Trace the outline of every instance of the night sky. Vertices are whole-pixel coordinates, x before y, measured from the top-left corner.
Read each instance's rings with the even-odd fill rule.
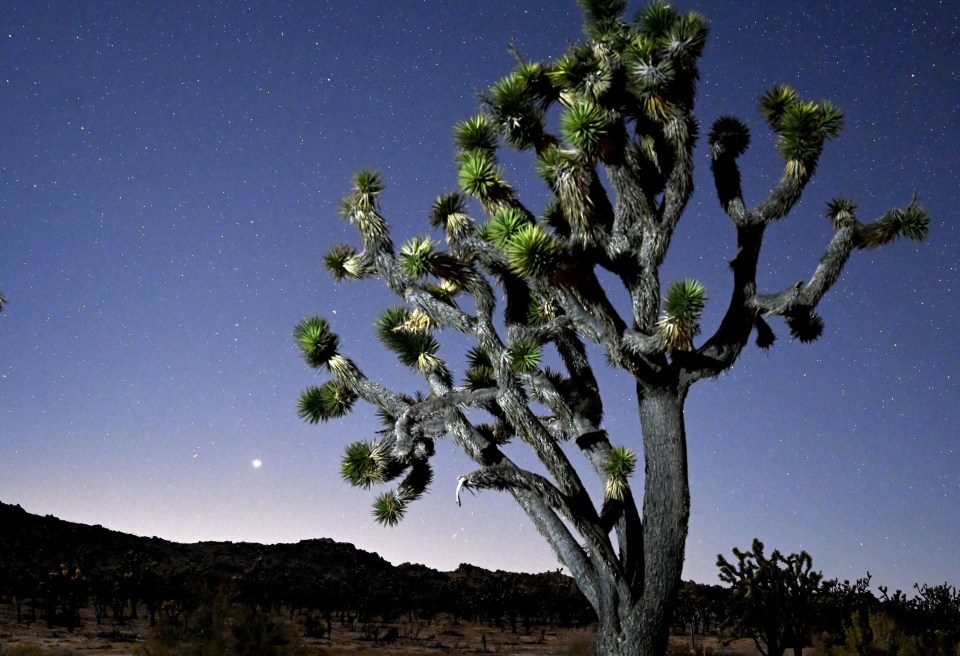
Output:
[[[582,34],[579,6],[552,0],[465,2],[454,0],[280,3],[12,0],[0,9],[0,288],[9,301],[0,316],[0,499],[37,513],[165,539],[287,542],[327,536],[402,561],[451,570],[461,563],[519,571],[555,570],[558,562],[509,496],[488,491],[454,504],[455,477],[473,468],[449,443],[440,444],[432,492],[393,530],[375,524],[369,509],[376,492],[350,488],[338,476],[343,445],[372,437],[379,424],[372,409],[360,403],[351,418],[313,427],[297,419],[297,395],[319,379],[298,357],[292,327],[306,315],[324,314],[342,337],[342,349],[373,377],[407,392],[423,386],[375,341],[370,323],[392,299],[376,281],[335,285],[321,264],[331,244],[360,241],[335,211],[356,169],[377,168],[387,185],[382,204],[397,243],[428,230],[427,215],[435,196],[456,188],[451,125],[477,112],[477,94],[511,70],[510,41],[529,59],[554,59]],[[864,222],[919,195],[934,221],[926,243],[900,241],[873,252],[857,251],[821,308],[826,334],[812,346],[794,343],[781,320],[772,324],[780,339],[768,353],[751,346],[730,373],[694,387],[687,403],[692,512],[684,578],[716,583],[716,555],[757,538],[785,552],[807,550],[826,576],[853,579],[871,572],[876,583],[909,590],[915,582],[960,584],[960,417],[958,325],[960,82],[958,15],[953,2],[787,2],[720,0],[681,3],[711,20],[697,107],[703,134],[721,114],[738,115],[751,126],[753,147],[741,160],[748,203],[757,203],[779,176],[783,166],[756,106],[760,93],[780,82],[796,87],[805,98],[833,100],[846,114],[845,130],[827,148],[814,179],[792,216],[768,231],[760,291],[774,292],[810,275],[832,231],[824,216],[827,200],[840,195],[857,201]],[[697,191],[678,230],[663,280],[697,276],[711,293],[703,332],[711,333],[728,296],[735,235],[715,196],[703,138],[697,152]],[[615,371],[602,377],[609,429],[616,443],[640,446],[632,382]],[[528,157],[505,157],[508,178],[535,209],[547,198]]]

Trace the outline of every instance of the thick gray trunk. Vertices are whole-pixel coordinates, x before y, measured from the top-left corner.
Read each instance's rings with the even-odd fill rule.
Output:
[[[684,394],[672,388],[661,388],[653,391],[638,388],[646,467],[643,509],[644,567],[641,625],[646,644],[644,654],[661,655],[667,653],[669,608],[681,578],[690,511],[686,441],[683,414]]]
[[[665,656],[668,646],[670,605],[680,581],[683,563],[690,509],[685,432],[683,420],[683,394],[668,387],[655,390],[638,389],[646,466],[643,511],[643,545],[631,545],[632,549],[643,548],[643,576],[630,600],[615,597],[615,587],[611,586],[605,612],[599,612],[597,656]]]

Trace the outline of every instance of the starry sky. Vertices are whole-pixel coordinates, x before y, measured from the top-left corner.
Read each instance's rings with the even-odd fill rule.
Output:
[[[321,257],[335,242],[360,242],[335,211],[355,170],[379,169],[387,186],[382,205],[398,243],[429,230],[426,217],[434,198],[456,187],[451,126],[478,111],[477,94],[512,69],[511,41],[528,60],[554,59],[582,34],[581,12],[573,1],[441,0],[343,2],[67,1],[10,0],[0,14],[0,287],[9,301],[0,316],[0,499],[40,514],[178,541],[216,540],[282,542],[327,536],[402,561],[451,570],[461,562],[516,571],[555,570],[557,561],[509,496],[486,492],[454,504],[455,477],[473,468],[448,442],[439,445],[433,489],[395,529],[380,528],[369,513],[374,493],[349,487],[339,479],[339,459],[346,442],[372,438],[379,425],[372,410],[360,404],[349,419],[312,427],[297,418],[298,392],[318,381],[292,344],[292,328],[306,315],[323,314],[342,336],[342,347],[368,374],[398,390],[422,386],[375,341],[370,323],[393,300],[376,281],[333,285]],[[716,583],[716,556],[759,537],[771,548],[812,553],[815,568],[841,580],[873,573],[874,582],[908,590],[915,582],[960,584],[960,403],[957,341],[960,244],[957,221],[960,66],[958,16],[951,2],[691,0],[678,6],[704,12],[712,26],[703,61],[698,114],[704,130],[721,114],[738,115],[751,126],[753,147],[741,160],[748,202],[760,200],[783,169],[757,107],[758,95],[778,82],[795,86],[805,98],[832,100],[846,112],[846,128],[825,152],[816,176],[792,216],[768,231],[760,288],[772,292],[810,275],[831,232],[823,210],[835,195],[854,199],[866,221],[918,194],[934,220],[929,240],[856,253],[821,308],[826,334],[811,346],[792,342],[782,322],[773,324],[780,339],[769,353],[750,347],[731,372],[693,388],[687,403],[692,512],[684,577]],[[664,280],[697,276],[715,301],[705,311],[705,333],[716,324],[729,289],[735,235],[716,200],[703,141],[697,150],[697,188],[664,269]],[[609,430],[617,443],[639,445],[633,384],[618,372],[602,377]],[[547,197],[527,157],[504,157],[508,177],[533,208]]]

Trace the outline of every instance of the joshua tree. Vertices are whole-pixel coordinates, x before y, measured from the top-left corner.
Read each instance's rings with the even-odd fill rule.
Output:
[[[775,549],[768,558],[764,553],[764,544],[755,538],[750,551],[744,552],[734,547],[733,552],[738,561],[733,565],[719,554],[717,564],[720,569],[720,579],[732,586],[732,597],[728,606],[727,624],[731,626],[735,634],[752,638],[762,656],[781,656],[787,647],[792,647],[796,656],[800,656],[816,626],[821,623],[836,583],[832,581],[823,582],[822,572],[812,570],[812,558],[805,552],[784,556]]]
[[[698,340],[707,292],[699,281],[685,278],[669,286],[662,311],[660,269],[693,189],[693,152],[699,126],[693,114],[698,61],[708,32],[705,18],[660,3],[647,6],[632,23],[623,19],[624,0],[583,0],[588,40],[545,65],[518,59],[517,69],[489,89],[480,113],[455,126],[460,190],[437,197],[430,216],[431,227],[444,231],[446,247],[427,236],[412,237],[396,250],[378,202],[385,185],[375,172],[360,171],[339,210],[359,230],[364,246],[335,245],[324,260],[336,280],[378,277],[403,301],[376,319],[376,334],[403,364],[423,373],[428,391],[415,395],[385,389],[339,351],[339,339],[324,318],[305,318],[294,331],[308,364],[330,372],[332,379],[302,392],[300,416],[313,423],[345,416],[360,398],[376,407],[387,427],[377,438],[348,445],[340,473],[351,483],[364,487],[397,480],[397,487],[376,497],[374,513],[380,523],[395,524],[430,484],[435,441],[448,436],[478,465],[459,478],[457,491],[492,489],[511,493],[574,577],[599,617],[598,646],[602,654],[663,654],[666,648],[670,600],[680,580],[690,505],[683,409],[690,386],[731,368],[755,330],[758,347],[769,348],[775,340],[768,318],[783,316],[793,337],[806,343],[819,337],[824,323],[814,311],[855,249],[876,247],[900,236],[921,240],[929,221],[916,201],[862,224],[851,201],[837,198],[826,210],[835,232],[808,281],[761,294],[756,275],[766,227],[789,214],[814,173],[825,144],[841,130],[842,112],[830,103],[805,101],[795,90],[780,85],[763,94],[760,105],[785,161],[782,176],[766,197],[752,207],[742,195],[738,160],[749,144],[748,127],[733,116],[716,119],[708,135],[714,182],[739,246],[731,265],[732,287],[721,322],[705,340]],[[600,347],[608,366],[635,379],[645,470],[642,508],[638,508],[631,486],[641,435],[608,435],[588,341]],[[496,159],[499,146],[530,152],[539,174],[553,193],[552,202],[536,212],[521,201]],[[440,330],[457,331],[475,342],[460,369],[438,354]],[[593,500],[567,453],[578,448],[605,484],[603,500]],[[545,475],[521,467],[500,447],[515,438],[528,446],[543,464]],[[623,316],[598,276],[601,269],[620,281],[630,310]],[[495,307],[498,295],[505,299],[502,315]],[[478,223],[470,215],[479,209],[486,218]]]

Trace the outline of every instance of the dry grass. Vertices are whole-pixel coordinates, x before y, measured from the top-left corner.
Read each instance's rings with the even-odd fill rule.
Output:
[[[397,637],[388,644],[379,644],[372,639],[371,627],[355,626],[353,631],[334,622],[332,634],[321,639],[303,638],[303,654],[310,656],[359,656],[365,654],[382,654],[386,656],[413,656],[453,654],[496,654],[526,656],[595,656],[594,629],[534,628],[528,633],[462,622],[456,625],[449,617],[442,616],[430,623],[408,621],[377,625],[380,637],[390,628],[396,629]],[[81,613],[81,626],[72,632],[57,627],[49,628],[41,621],[30,624],[16,624],[13,606],[0,604],[0,656],[142,656],[153,631],[145,620],[132,621],[120,626],[106,622],[98,628],[89,609]],[[738,641],[724,647],[715,637],[697,637],[697,656],[725,655],[756,656],[757,652],[750,641]],[[677,656],[690,654],[689,637],[672,637],[670,654]]]

